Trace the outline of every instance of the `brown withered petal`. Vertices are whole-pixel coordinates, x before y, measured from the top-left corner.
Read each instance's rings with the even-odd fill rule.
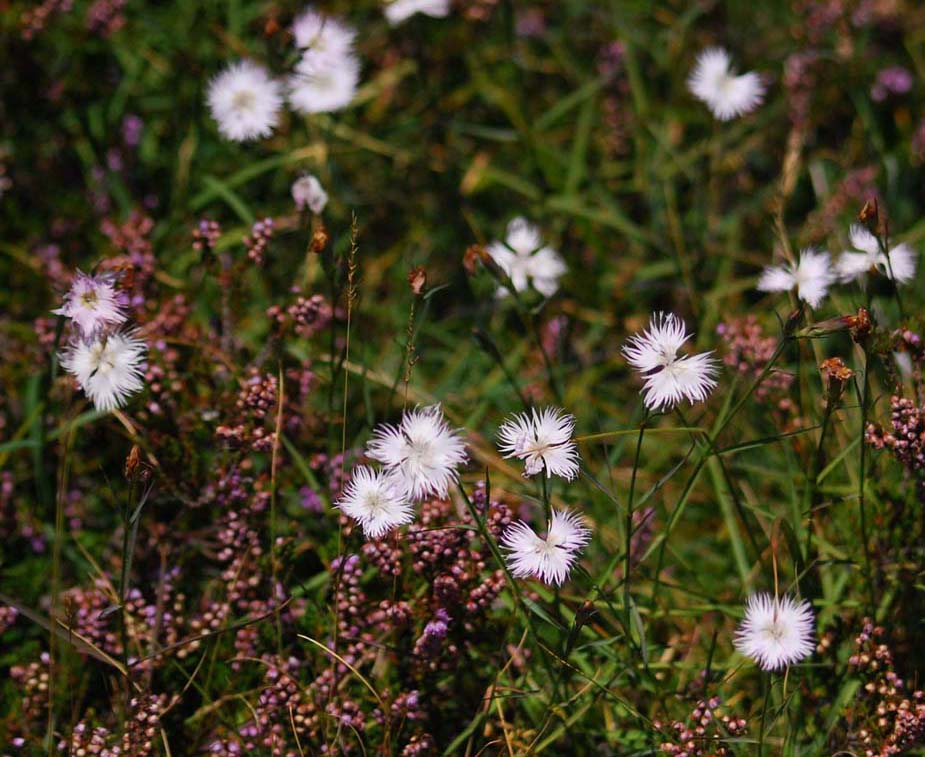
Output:
[[[835,380],[841,382],[846,382],[854,376],[854,371],[844,364],[842,359],[838,357],[835,357],[824,360],[820,365],[820,371],[831,380]]]
[[[481,245],[473,244],[466,248],[463,258],[463,264],[464,268],[469,275],[474,275],[476,271],[478,263],[483,257],[484,250]]]
[[[876,231],[879,219],[878,201],[874,198],[871,200],[867,201],[861,209],[858,215],[858,220],[873,231]]]
[[[422,294],[427,282],[427,277],[425,269],[421,266],[417,266],[412,268],[408,275],[408,283],[414,295],[418,296]]]
[[[310,246],[310,251],[319,255],[324,250],[327,244],[329,237],[326,227],[322,223],[318,223],[314,231]]]
[[[871,333],[873,326],[869,311],[865,307],[860,307],[856,316],[849,316],[846,318],[852,337],[855,342],[859,342]]]
[[[129,454],[126,459],[124,470],[124,474],[127,479],[132,479],[140,463],[140,448],[137,444],[133,445]]]

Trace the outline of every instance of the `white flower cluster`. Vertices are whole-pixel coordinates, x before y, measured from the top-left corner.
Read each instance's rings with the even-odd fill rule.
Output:
[[[294,20],[292,32],[299,57],[292,71],[280,82],[263,65],[247,60],[229,65],[210,82],[207,97],[208,106],[221,134],[229,140],[244,142],[269,137],[279,123],[285,99],[296,113],[307,114],[338,111],[346,107],[353,99],[360,79],[360,63],[354,49],[355,31],[343,21],[310,8],[304,11]]]
[[[888,250],[873,233],[863,226],[856,224],[849,229],[849,237],[853,249],[843,252],[834,263],[828,252],[811,249],[802,249],[796,262],[767,267],[759,278],[758,290],[768,292],[781,292],[795,290],[797,297],[815,309],[820,305],[834,284],[858,281],[863,287],[869,275],[885,276],[897,285],[910,283],[914,280],[917,266],[917,254],[908,244],[900,244]]]
[[[98,410],[110,411],[123,406],[130,396],[143,388],[143,365],[148,348],[134,330],[121,330],[127,318],[124,309],[123,298],[116,288],[115,278],[108,274],[88,275],[78,271],[61,307],[53,312],[69,319],[74,327],[69,345],[59,355],[62,368],[76,378],[79,385]]]
[[[459,466],[466,462],[466,445],[460,433],[449,426],[439,406],[435,405],[404,412],[399,425],[381,424],[375,428],[366,449],[367,456],[382,467],[357,466],[336,506],[360,525],[367,538],[377,538],[414,519],[412,503],[432,496],[447,497],[451,484],[457,480]],[[532,476],[544,471],[547,477],[555,475],[571,481],[579,472],[578,448],[572,438],[575,418],[554,407],[513,415],[499,429],[500,450],[505,456],[521,459],[525,462],[524,476]],[[516,522],[502,535],[501,544],[508,553],[508,560],[513,574],[519,577],[535,577],[548,583],[560,584],[565,580],[580,551],[590,541],[590,531],[579,516],[567,510],[552,510],[546,536],[540,537],[526,523]]]
[[[355,469],[337,505],[344,513],[358,522],[368,538],[378,538],[394,528],[414,520],[411,501],[433,496],[446,496],[450,486],[457,478],[457,469],[467,461],[466,445],[460,433],[449,426],[438,404],[404,412],[399,425],[381,424],[375,429],[367,447],[367,457],[381,464],[380,470],[362,466]]]

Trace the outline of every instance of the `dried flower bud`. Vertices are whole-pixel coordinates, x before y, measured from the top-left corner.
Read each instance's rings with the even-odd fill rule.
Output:
[[[408,273],[408,283],[414,295],[420,296],[426,286],[427,281],[426,270],[421,266],[416,266]]]
[[[861,209],[858,215],[858,220],[868,228],[871,232],[876,233],[878,228],[879,220],[879,212],[877,198],[867,201]]]
[[[833,403],[840,398],[848,382],[854,375],[854,371],[845,365],[841,358],[835,357],[826,360],[821,363],[820,368],[823,375],[828,381],[828,402]]]
[[[264,36],[269,39],[279,33],[282,28],[277,17],[274,15],[270,15],[267,19],[264,26]]]
[[[309,249],[313,253],[320,254],[325,248],[329,240],[329,236],[326,228],[323,223],[318,223],[314,230]]]
[[[124,470],[125,477],[130,480],[134,477],[140,463],[140,447],[136,444],[133,445],[129,454],[126,459]]]
[[[472,244],[466,248],[463,258],[463,264],[464,268],[469,275],[474,275],[476,271],[479,261],[484,259],[486,255],[483,246],[476,244]]]
[[[871,332],[873,328],[873,323],[869,312],[865,307],[860,307],[856,316],[848,316],[846,320],[851,333],[852,339],[857,343],[862,342]]]

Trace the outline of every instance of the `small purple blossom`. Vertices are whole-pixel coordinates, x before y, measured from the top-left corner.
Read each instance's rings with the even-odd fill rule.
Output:
[[[889,95],[899,95],[908,93],[912,88],[914,81],[912,73],[903,66],[892,66],[878,71],[875,83],[871,86],[871,97],[878,102],[886,100]]]

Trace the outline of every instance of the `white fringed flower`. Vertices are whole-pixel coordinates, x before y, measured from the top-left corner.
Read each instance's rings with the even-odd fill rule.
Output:
[[[235,141],[247,141],[269,136],[277,126],[283,101],[281,86],[263,67],[249,61],[241,61],[227,67],[210,82],[207,98],[212,117],[216,120],[220,133],[228,139]]]
[[[324,210],[328,200],[328,195],[323,188],[319,180],[313,175],[303,175],[294,182],[291,188],[291,193],[297,209],[301,211],[307,208],[316,216]]]
[[[130,396],[143,388],[143,376],[142,365],[147,352],[147,345],[135,336],[134,332],[116,332],[100,337],[96,337],[88,341],[76,340],[60,356],[62,367],[76,378],[80,386],[98,410],[109,411],[123,406]]]
[[[367,538],[375,540],[397,527],[413,521],[413,508],[402,490],[401,485],[391,474],[373,469],[366,466],[360,466],[354,469],[341,497],[335,505],[348,516],[358,522]]]
[[[505,242],[495,240],[487,246],[487,252],[510,279],[516,291],[525,291],[531,283],[536,290],[546,297],[551,297],[558,288],[558,281],[567,269],[559,253],[544,244],[539,229],[522,217],[516,217],[508,224]],[[499,297],[508,294],[507,289],[503,286],[498,289]]]
[[[693,71],[688,80],[688,87],[692,94],[706,104],[717,119],[725,121],[752,111],[762,102],[765,89],[763,82],[757,73],[751,72],[736,76],[731,73],[731,60],[729,55],[723,48],[709,48],[700,53]]]
[[[672,408],[684,399],[692,403],[705,400],[716,385],[717,364],[710,352],[693,355],[679,355],[678,351],[692,335],[687,333],[685,323],[674,314],[654,313],[645,332],[630,337],[622,351],[628,362],[641,373],[644,379],[644,401],[647,408],[655,410]]]
[[[796,265],[786,263],[780,266],[766,267],[759,279],[757,287],[760,291],[771,292],[781,292],[796,289],[799,298],[815,308],[819,306],[827,294],[830,287],[836,279],[829,253],[808,248],[801,251]]]
[[[359,81],[360,67],[358,59],[352,54],[347,54],[335,61],[321,60],[306,54],[295,67],[295,72],[287,79],[287,91],[290,104],[295,111],[304,114],[334,112],[345,108],[354,99]]]
[[[88,275],[78,271],[68,292],[65,296],[63,306],[52,312],[72,319],[85,339],[91,337],[107,327],[123,323],[126,319],[118,294],[115,289],[113,277],[108,275]]]
[[[446,496],[450,485],[456,480],[457,468],[466,462],[466,445],[459,433],[449,426],[438,404],[404,412],[399,425],[382,424],[377,427],[367,445],[367,456],[381,463],[396,476],[407,493],[413,499],[419,500],[429,496]]]
[[[899,283],[905,284],[914,279],[917,261],[917,256],[914,250],[906,244],[900,244],[892,248],[887,255],[882,252],[877,239],[868,229],[855,223],[850,230],[850,240],[854,251],[844,251],[836,263],[837,274],[843,282],[863,279],[873,270]]]
[[[795,663],[809,656],[814,651],[814,613],[808,601],[798,602],[789,596],[778,599],[767,593],[760,593],[750,596],[746,605],[745,616],[736,633],[735,646],[744,655],[752,659],[765,671],[775,671]]]
[[[561,511],[553,510],[546,537],[542,538],[522,520],[513,524],[502,534],[501,545],[508,552],[507,561],[513,575],[521,578],[534,577],[548,584],[561,585],[568,576],[581,551],[590,540],[591,532],[579,515],[566,509]]]
[[[570,480],[574,479],[579,471],[579,457],[577,447],[572,439],[575,423],[575,417],[560,409],[549,407],[538,413],[534,408],[530,412],[516,413],[499,427],[499,448],[506,458],[515,457],[525,461],[524,476],[533,476],[545,468],[547,477],[554,475]]]
[[[334,65],[353,54],[356,32],[349,26],[337,18],[331,17],[309,8],[297,16],[293,22],[292,31],[296,46],[303,51],[303,60],[308,59],[314,65]]]
[[[451,0],[387,0],[384,9],[385,16],[391,25],[399,24],[413,15],[419,13],[433,17],[441,18],[449,15]]]

